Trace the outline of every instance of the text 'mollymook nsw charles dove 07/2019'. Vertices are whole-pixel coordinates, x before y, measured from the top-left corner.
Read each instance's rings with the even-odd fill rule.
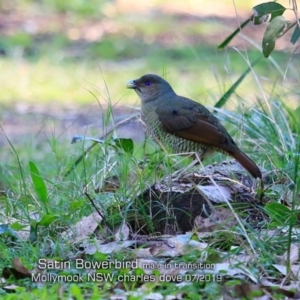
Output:
[[[167,81],[157,75],[151,74],[147,74],[138,79],[127,81],[127,88],[134,89],[141,101],[141,117],[146,126],[147,133],[162,143],[162,145],[168,145],[174,153],[192,152],[196,152],[201,159],[215,151],[224,153],[233,157],[255,178],[262,178],[261,172],[257,165],[243,152],[239,148],[233,140],[228,132],[221,124],[218,119],[211,114],[204,106],[190,99],[177,95]]]

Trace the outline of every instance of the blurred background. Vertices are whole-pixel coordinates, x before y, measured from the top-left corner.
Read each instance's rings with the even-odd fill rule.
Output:
[[[8,140],[15,146],[21,146],[29,157],[28,149],[34,148],[42,152],[54,146],[48,141],[53,138],[69,148],[72,137],[77,134],[99,137],[107,124],[102,120],[107,106],[112,105],[116,121],[138,111],[139,99],[132,90],[126,90],[125,83],[146,73],[164,75],[178,93],[196,100],[208,106],[213,106],[248,67],[250,62],[262,56],[260,47],[266,24],[255,26],[250,24],[230,44],[225,50],[218,50],[217,46],[247,18],[251,16],[253,7],[263,1],[225,0],[216,1],[204,0],[149,0],[145,1],[119,0],[112,1],[106,0],[0,0],[0,111],[2,159],[8,159],[10,146]],[[293,87],[299,83],[300,58],[297,47],[291,44],[289,34],[278,41],[276,48],[269,59],[264,58],[245,79],[225,106],[230,110],[245,110],[254,105],[257,99],[276,93],[278,89],[287,96],[287,103],[292,109],[299,105],[299,96]],[[139,124],[134,124],[120,132],[120,137],[142,138],[143,130]],[[295,18],[292,11],[286,11],[285,18]],[[283,5],[289,8],[289,1],[279,1]],[[40,157],[35,151],[35,158]]]

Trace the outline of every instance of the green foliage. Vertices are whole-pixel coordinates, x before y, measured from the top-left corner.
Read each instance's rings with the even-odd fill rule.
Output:
[[[294,31],[291,38],[291,43],[294,44],[296,43],[300,36],[300,29],[298,23],[297,23]],[[300,22],[300,19],[297,21]]]
[[[278,227],[279,226],[283,226],[287,224],[295,224],[296,219],[295,218],[292,213],[290,209],[283,205],[275,202],[267,204],[266,203],[265,209],[269,216],[271,217],[272,221],[272,226]],[[292,223],[291,222],[291,218],[293,218]]]
[[[274,1],[275,2],[268,2],[260,4],[254,7],[253,6],[254,17],[253,15],[253,20],[254,24],[261,24],[262,22],[262,18],[267,15],[271,14],[271,17],[270,21],[271,21],[275,18],[282,15],[286,9],[285,7],[284,7],[280,4]]]
[[[114,139],[114,141],[116,145],[117,148],[121,149],[127,153],[132,154],[133,154],[134,146],[133,140],[132,139],[118,138],[119,139]]]
[[[270,55],[274,48],[276,39],[281,36],[286,28],[287,22],[287,20],[282,16],[276,16],[269,24],[265,32],[262,43],[263,53],[266,58]]]
[[[300,36],[300,31],[298,22],[296,21],[292,23],[289,22],[282,16],[286,9],[286,8],[277,2],[270,2],[262,3],[252,8],[254,13],[251,19],[248,19],[244,22],[218,46],[219,50],[225,48],[236,35],[252,20],[255,25],[259,25],[268,20],[269,15],[271,15],[268,25],[263,38],[262,45],[263,55],[267,58],[271,54],[275,47],[276,40],[283,35],[289,30],[293,27],[296,26],[291,38],[291,43],[295,44]],[[297,8],[293,7],[294,12],[295,10],[295,15],[297,15]]]
[[[250,19],[245,20],[232,34],[230,34],[220,45],[219,43],[218,49],[224,49],[238,33],[252,20]]]
[[[36,193],[38,196],[40,201],[42,201],[45,205],[47,202],[48,194],[45,182],[44,181],[40,174],[38,169],[34,163],[35,162],[30,161],[29,164],[30,172],[32,181],[35,188]]]

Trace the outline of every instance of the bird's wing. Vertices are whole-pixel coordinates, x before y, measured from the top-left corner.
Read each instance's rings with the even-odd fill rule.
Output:
[[[228,144],[234,144],[234,142],[230,137],[226,130],[218,121],[205,107],[201,106],[201,109],[197,108],[201,104],[186,106],[183,101],[183,105],[177,105],[174,107],[159,106],[156,110],[156,112],[164,130],[179,137],[189,140],[214,146],[226,150]],[[201,113],[201,111],[208,112],[208,114]]]

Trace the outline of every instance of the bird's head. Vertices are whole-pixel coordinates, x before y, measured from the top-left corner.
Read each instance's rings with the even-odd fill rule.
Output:
[[[131,80],[126,83],[126,87],[132,89],[134,89],[140,98],[142,102],[147,102],[155,100],[166,93],[169,93],[174,94],[174,92],[172,88],[169,83],[159,76],[158,75],[150,74],[146,74],[139,78],[140,79]]]

